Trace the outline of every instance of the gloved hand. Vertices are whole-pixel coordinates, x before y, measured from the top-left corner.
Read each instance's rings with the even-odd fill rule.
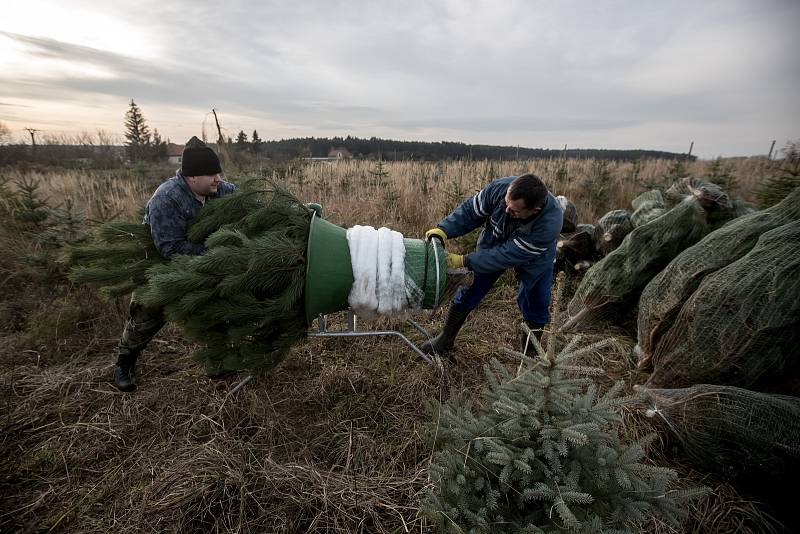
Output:
[[[451,253],[448,253],[447,262],[447,267],[455,269],[462,268],[465,266],[464,255],[455,254]]]
[[[443,243],[446,241],[447,237],[446,233],[442,230],[437,227],[426,231],[425,235],[426,241],[430,241],[434,237],[440,238]]]

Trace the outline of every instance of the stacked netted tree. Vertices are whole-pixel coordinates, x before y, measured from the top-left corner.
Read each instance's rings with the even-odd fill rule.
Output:
[[[531,337],[538,354],[533,359],[512,353],[523,361],[513,374],[495,359],[486,369],[488,385],[476,414],[467,403],[451,401],[437,406],[440,415],[435,439],[437,448],[431,467],[432,485],[422,510],[444,531],[456,533],[636,532],[636,524],[654,515],[676,524],[684,514],[684,501],[702,494],[705,489],[671,489],[677,476],[674,471],[645,463],[645,450],[653,437],[625,444],[617,431],[621,422],[620,409],[635,400],[621,395],[622,382],[600,395],[590,376],[602,370],[579,365],[578,359],[612,344],[611,339],[579,348],[580,337],[575,337],[556,355],[552,341],[546,353]]]
[[[644,287],[680,253],[723,224],[747,212],[748,208],[737,202],[731,202],[726,193],[713,184],[692,178],[688,178],[672,185],[664,194],[667,211],[646,223],[636,227],[625,237],[621,244],[593,266],[586,274],[568,306],[569,318],[562,327],[565,331],[576,328],[583,328],[607,321],[623,324],[635,306]]]
[[[642,366],[648,365],[655,349],[663,337],[670,329],[677,315],[700,285],[703,280],[740,259],[754,248],[762,235],[776,228],[800,219],[800,188],[797,188],[779,203],[767,209],[739,217],[703,238],[700,242],[683,251],[649,282],[643,291],[639,302],[638,319],[638,341],[637,352]],[[735,347],[746,346],[752,333],[752,323],[737,322],[728,334],[720,338],[725,340]],[[751,272],[768,264],[761,255],[753,263],[742,270]],[[756,307],[754,298],[745,298],[737,308],[740,313],[749,306]],[[741,286],[742,279],[738,276],[729,280],[731,288]],[[720,293],[714,289],[704,296],[716,299]],[[701,315],[693,318],[694,321],[704,321],[706,316]],[[678,339],[682,339],[686,332],[678,332]],[[791,248],[784,259],[791,259]],[[706,344],[705,340],[716,338],[704,337],[702,343]],[[751,359],[745,351],[742,356]],[[729,341],[732,333],[735,341]],[[711,309],[718,305],[715,300]],[[707,367],[707,361],[700,364]]]

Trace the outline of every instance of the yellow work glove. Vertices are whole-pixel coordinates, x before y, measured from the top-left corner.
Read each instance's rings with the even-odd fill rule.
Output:
[[[442,242],[446,241],[447,237],[446,233],[438,227],[426,231],[425,236],[426,240],[429,241],[434,237],[440,238]]]
[[[465,264],[464,263],[464,255],[455,254],[451,253],[448,253],[447,262],[447,266],[454,269],[463,268]]]

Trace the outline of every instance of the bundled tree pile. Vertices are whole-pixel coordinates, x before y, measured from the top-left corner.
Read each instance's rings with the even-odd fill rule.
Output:
[[[626,210],[611,210],[600,218],[594,228],[595,249],[600,256],[605,256],[617,248],[628,234],[633,230],[633,225],[631,221],[631,214]]]
[[[681,308],[672,325],[655,348],[653,355],[654,371],[647,384],[653,387],[679,387],[702,383],[720,384],[759,389],[772,386],[778,381],[798,375],[800,364],[797,347],[800,342],[800,221],[794,221],[761,234],[753,249],[736,261],[705,277]]]
[[[631,222],[633,227],[639,227],[655,219],[666,212],[666,203],[660,190],[651,190],[643,193],[630,202],[634,210],[631,216]]]
[[[726,195],[717,193],[718,189],[711,184],[688,178],[675,183],[668,197],[676,198],[674,191],[688,192],[676,205],[651,221],[635,228],[626,236],[621,245],[599,261],[587,272],[568,307],[570,318],[564,326],[568,329],[601,318],[618,319],[634,308],[644,287],[681,252],[698,241],[723,223],[735,218],[739,212]]]
[[[761,235],[768,231],[800,218],[800,187],[778,204],[768,209],[740,217],[708,235],[699,242],[681,253],[645,287],[639,302],[637,351],[641,366],[647,365],[656,346],[665,332],[669,330],[680,309],[707,276],[736,261],[752,250]]]
[[[678,490],[671,487],[677,475],[671,470],[650,465],[644,461],[646,447],[652,436],[636,443],[624,443],[618,432],[621,408],[633,400],[620,396],[621,382],[600,396],[589,375],[602,371],[579,365],[580,357],[602,348],[607,341],[579,348],[580,338],[576,336],[557,356],[552,342],[546,354],[532,337],[538,355],[532,359],[514,352],[523,362],[514,374],[495,360],[485,368],[489,385],[475,414],[468,404],[454,400],[438,406],[440,417],[435,446],[437,450],[431,466],[433,484],[423,509],[444,532],[463,533],[507,532],[511,533],[590,532],[636,532],[636,523],[654,515],[676,523],[684,513],[686,500],[703,492],[697,489]]]
[[[642,390],[650,399],[647,414],[659,421],[678,439],[689,458],[701,469],[710,469],[739,482],[743,491],[760,495],[783,520],[800,529],[793,503],[774,485],[774,477],[790,478],[800,473],[800,359],[797,347],[800,342],[800,187],[771,208],[735,218],[680,254],[646,286],[639,301],[638,346],[640,367],[653,366],[652,374]],[[749,206],[731,206],[735,213],[748,212]],[[719,224],[725,217],[717,217],[713,224]]]
[[[663,192],[657,189],[646,191],[631,201],[632,212],[624,209],[611,210],[604,215],[593,225],[567,223],[566,217],[558,252],[559,268],[572,272],[582,273],[601,259],[607,256],[621,246],[626,236],[635,229],[654,221],[677,206],[687,198],[693,198],[698,206],[704,210],[704,217],[710,231],[732,219],[756,211],[753,206],[739,199],[731,201],[728,195],[719,187],[712,183],[692,177],[685,177],[679,179]],[[591,230],[592,244],[587,243],[585,233]],[[574,213],[569,216],[575,218]]]
[[[303,303],[306,247],[311,211],[286,190],[273,182],[249,181],[236,193],[207,203],[192,222],[187,234],[190,241],[206,244],[208,251],[201,256],[179,256],[168,262],[163,261],[154,249],[147,225],[131,223],[109,223],[99,228],[94,244],[71,250],[74,281],[97,283],[110,295],[120,295],[134,290],[145,305],[164,308],[166,317],[182,326],[189,336],[206,345],[194,356],[212,369],[235,370],[245,368],[269,369],[281,361],[291,345],[304,336],[306,331]]]

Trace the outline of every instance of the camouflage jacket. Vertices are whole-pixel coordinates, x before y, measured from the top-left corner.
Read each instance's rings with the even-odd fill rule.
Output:
[[[143,223],[149,224],[153,241],[160,255],[167,260],[176,255],[201,255],[206,249],[203,244],[190,242],[187,238],[187,231],[188,223],[195,217],[203,204],[196,198],[184,179],[182,174],[179,170],[175,176],[162,183],[157,189],[146,205]],[[219,184],[217,193],[207,199],[222,197],[235,191],[235,185],[224,181]]]

